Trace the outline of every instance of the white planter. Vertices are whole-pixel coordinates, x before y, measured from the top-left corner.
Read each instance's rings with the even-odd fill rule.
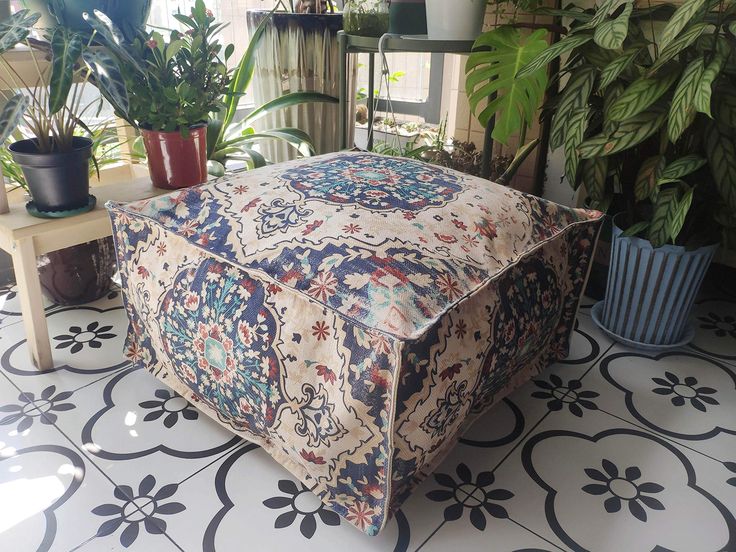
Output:
[[[474,40],[481,34],[488,0],[426,0],[428,38],[434,40]]]

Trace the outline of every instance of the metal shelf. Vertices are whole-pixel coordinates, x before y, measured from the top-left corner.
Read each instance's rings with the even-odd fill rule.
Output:
[[[384,50],[386,52],[438,53],[470,54],[475,41],[469,40],[433,40],[417,36],[392,36],[386,39]],[[338,38],[343,37],[347,53],[378,53],[379,38],[354,35],[349,34],[344,31],[338,31]]]
[[[340,47],[340,106],[340,142],[343,148],[348,148],[348,125],[354,121],[354,114],[347,113],[350,103],[348,99],[347,66],[347,58],[348,54],[369,53],[368,115],[369,121],[373,122],[373,96],[374,84],[373,79],[375,63],[374,57],[379,51],[380,38],[359,36],[349,34],[344,31],[339,31],[337,36]],[[392,35],[385,40],[383,52],[388,53],[404,52],[409,53],[433,53],[470,54],[474,43],[472,40],[432,40],[417,36],[400,36]],[[372,149],[373,144],[372,133],[369,133],[368,149]]]

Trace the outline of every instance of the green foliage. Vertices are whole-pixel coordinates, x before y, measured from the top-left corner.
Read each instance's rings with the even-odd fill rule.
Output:
[[[237,160],[246,162],[249,167],[256,168],[267,164],[266,158],[253,148],[257,142],[265,140],[276,140],[284,142],[295,148],[301,155],[308,156],[315,154],[311,138],[304,131],[294,128],[279,128],[256,131],[252,124],[270,113],[308,103],[338,103],[337,99],[329,95],[313,92],[296,92],[286,94],[254,109],[239,121],[235,121],[236,114],[241,97],[246,93],[251,82],[255,68],[257,50],[263,38],[265,29],[270,20],[270,16],[264,18],[252,36],[248,47],[232,76],[228,90],[222,99],[223,109],[217,112],[211,113],[208,121],[207,150],[209,172],[214,176],[224,173],[227,160]]]
[[[475,43],[466,65],[466,89],[471,108],[476,114],[483,101],[491,98],[478,115],[481,124],[486,127],[492,116],[497,115],[492,138],[506,144],[511,135],[519,131],[523,125],[531,125],[537,108],[541,101],[548,81],[544,67],[529,71],[527,79],[516,79],[517,72],[530,61],[547,48],[544,31],[539,30],[524,38],[517,29],[508,26],[501,26],[480,36]]]
[[[29,103],[29,99],[21,93],[19,93],[9,99],[0,113],[0,143],[4,143],[6,139],[10,136],[22,119]]]
[[[568,5],[563,10],[540,8],[535,13],[560,17],[565,28],[559,33],[562,38],[525,62],[515,75],[518,88],[530,87],[530,76],[537,71],[549,71],[551,61],[561,58],[559,71],[549,76],[560,92],[543,110],[551,119],[550,146],[565,150],[565,174],[572,187],[584,186],[592,207],[605,210],[613,203],[614,193],[619,194],[630,224],[625,234],[645,237],[656,247],[669,243],[696,245],[715,241],[721,228],[724,242],[736,244],[736,25],[736,5],[709,0],[686,0],[678,7],[665,4],[645,9],[628,0],[603,0],[591,9],[588,4]],[[500,74],[505,68],[494,66],[494,74]],[[499,96],[496,106],[503,105],[504,98]],[[655,19],[664,25],[655,30]],[[505,70],[514,66],[507,60]]]
[[[51,40],[52,56],[52,68],[49,86],[49,111],[53,114],[57,113],[66,103],[73,81],[75,73],[74,67],[82,52],[83,46],[82,37],[78,34],[70,32],[66,28],[59,26],[54,29]]]
[[[116,61],[124,82],[129,102],[126,111],[124,103],[124,95],[119,87],[109,88],[107,96],[119,115],[135,126],[152,130],[169,132],[179,130],[186,135],[190,126],[208,121],[209,114],[226,108],[223,98],[230,84],[230,73],[226,66],[226,55],[232,53],[232,48],[224,48],[216,36],[223,27],[215,19],[202,0],[197,0],[189,16],[178,12],[174,16],[186,30],[182,33],[176,30],[170,32],[166,38],[159,31],[139,32],[131,43],[126,43],[122,34],[106,16],[98,11],[84,17],[98,34],[98,39],[105,45],[108,58],[96,58],[92,66],[98,69],[105,67],[112,58]]]

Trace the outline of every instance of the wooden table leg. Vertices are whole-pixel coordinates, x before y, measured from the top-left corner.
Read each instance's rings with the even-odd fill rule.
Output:
[[[39,370],[46,370],[53,367],[53,362],[47,324],[42,297],[35,250],[32,237],[16,240],[13,254],[13,262],[27,343],[33,362]]]

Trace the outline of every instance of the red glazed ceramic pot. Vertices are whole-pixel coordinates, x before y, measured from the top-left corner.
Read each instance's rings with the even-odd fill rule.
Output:
[[[180,131],[164,132],[140,129],[147,154],[150,175],[154,186],[166,189],[178,189],[201,184],[207,181],[207,156],[206,125],[191,127],[188,137],[183,137]]]

